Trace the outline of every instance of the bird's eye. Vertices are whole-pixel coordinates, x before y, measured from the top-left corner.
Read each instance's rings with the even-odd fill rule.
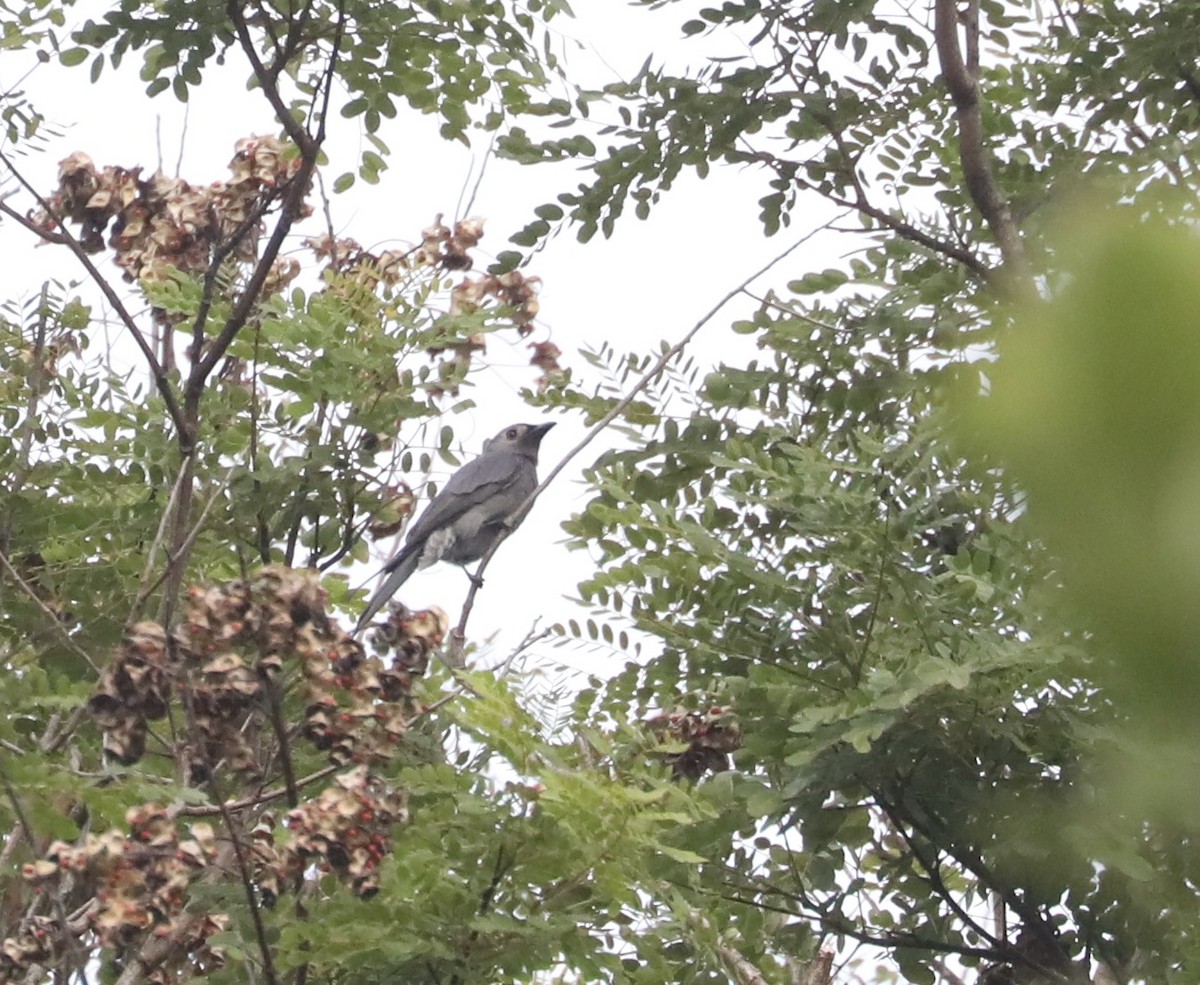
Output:
[[[517,428],[509,428],[506,433],[506,438],[511,440],[515,440],[517,436]]]

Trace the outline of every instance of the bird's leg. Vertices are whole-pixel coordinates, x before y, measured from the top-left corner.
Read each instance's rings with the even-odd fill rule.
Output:
[[[481,576],[469,571],[465,565],[461,565],[461,569],[477,591],[483,587],[483,579]]]

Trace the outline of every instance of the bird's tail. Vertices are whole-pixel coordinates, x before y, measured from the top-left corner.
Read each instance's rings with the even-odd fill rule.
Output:
[[[387,576],[375,591],[359,619],[354,632],[355,637],[360,635],[374,617],[384,606],[418,567],[419,551],[406,552],[402,550],[385,569]]]

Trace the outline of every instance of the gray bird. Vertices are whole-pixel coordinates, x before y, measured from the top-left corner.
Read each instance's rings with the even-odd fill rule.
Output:
[[[527,512],[517,513],[538,484],[536,469],[540,441],[555,424],[548,423],[539,425],[513,424],[484,443],[482,454],[455,472],[407,533],[404,545],[382,569],[388,575],[373,595],[358,622],[355,633],[360,632],[414,572],[441,560],[462,565],[481,559],[497,539],[520,524]]]

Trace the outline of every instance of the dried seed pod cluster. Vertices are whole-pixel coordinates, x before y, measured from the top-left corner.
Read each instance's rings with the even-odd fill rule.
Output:
[[[706,710],[676,711],[646,720],[646,725],[660,742],[686,745],[684,750],[665,753],[662,759],[672,767],[673,776],[696,780],[708,770],[719,771],[729,767],[729,754],[741,748],[742,736],[740,727],[730,708],[715,706]]]
[[[368,529],[369,534],[374,540],[394,536],[400,532],[416,507],[416,495],[407,483],[401,482],[382,490],[383,507],[374,517]]]
[[[225,915],[187,913],[191,881],[216,861],[217,847],[213,828],[201,822],[191,826],[190,837],[181,837],[171,811],[150,803],[129,810],[125,816],[130,828],[128,836],[114,830],[100,835],[88,834],[77,844],[53,842],[43,859],[23,866],[25,880],[55,895],[81,880],[96,887],[92,900],[70,927],[62,928],[54,921],[32,919],[23,925],[19,934],[0,945],[0,982],[14,979],[35,963],[44,963],[64,938],[64,930],[75,935],[90,931],[99,946],[122,950],[152,931],[156,939],[169,943],[169,951],[147,980],[164,983],[175,980],[175,973],[185,965],[209,970],[222,964],[221,954],[207,944],[209,938],[229,925]]]
[[[65,935],[57,919],[33,914],[22,921],[16,933],[0,943],[0,984],[23,980],[32,969],[49,967],[57,961],[64,948]]]
[[[315,865],[322,872],[333,872],[359,897],[368,898],[378,891],[378,866],[392,848],[391,827],[407,820],[406,796],[393,790],[364,766],[359,766],[341,775],[316,798],[289,812],[285,820],[290,836],[285,844],[277,847],[271,823],[260,824],[252,834],[254,855],[258,868],[256,882],[265,902],[270,906],[285,885],[298,880],[309,867]]]
[[[144,753],[149,720],[163,717],[179,698],[175,729],[182,737],[173,752],[182,753],[191,783],[203,781],[215,768],[253,780],[250,797],[227,803],[221,812],[255,828],[240,842],[262,901],[272,903],[284,889],[295,889],[311,867],[337,875],[359,898],[378,892],[379,864],[392,849],[391,828],[407,818],[406,798],[370,769],[394,757],[413,713],[412,687],[448,630],[448,618],[440,609],[416,613],[396,607],[374,633],[374,657],[326,615],[326,595],[314,574],[269,566],[248,579],[188,591],[179,629],[170,637],[155,623],[139,623],[128,631],[90,701],[91,711],[106,731],[106,748],[128,764]],[[185,836],[176,825],[177,811],[150,804],[131,809],[126,816],[129,830],[84,835],[77,843],[55,842],[43,857],[23,867],[24,878],[51,899],[87,899],[71,916],[46,917],[33,907],[10,938],[0,942],[0,985],[52,966],[68,948],[107,947],[120,958],[138,951],[149,981],[165,984],[219,967],[222,957],[207,941],[229,924],[226,914],[205,912],[191,894],[197,880],[214,872],[238,873],[231,841],[220,842],[209,824],[195,823]],[[306,705],[303,733],[339,763],[357,764],[283,819],[289,834],[277,844],[275,819],[267,812],[245,821],[245,811],[262,812],[255,798],[279,754],[269,712],[285,691],[285,676],[297,682]]]
[[[334,238],[326,234],[306,239],[304,245],[309,248],[317,259],[325,265],[326,270],[340,275],[354,284],[374,293],[380,286],[394,287],[414,265],[412,251],[387,250],[376,252],[369,251],[352,238]],[[345,296],[352,289],[344,282],[330,287],[338,296]]]
[[[268,689],[280,684],[285,673],[299,674],[306,711],[303,734],[336,763],[390,761],[415,709],[411,699],[412,683],[425,672],[431,652],[442,643],[449,621],[440,608],[416,613],[397,609],[376,636],[384,655],[368,657],[361,644],[330,619],[325,610],[326,595],[314,574],[269,566],[250,579],[189,589],[180,626],[170,641],[157,623],[141,623],[131,628],[104,673],[88,705],[93,717],[105,731],[105,749],[126,766],[143,756],[150,722],[166,715],[175,692],[183,698],[178,723],[187,722],[185,777],[195,786],[206,782],[213,769],[262,778],[275,754],[268,712]]]
[[[558,362],[562,352],[553,342],[547,341],[528,343],[533,352],[530,363],[543,371],[537,382],[538,393],[543,392],[553,384],[562,382],[569,378],[569,371],[565,370]]]
[[[416,264],[438,266],[448,270],[468,270],[474,265],[469,250],[476,246],[483,235],[483,220],[479,218],[470,218],[456,222],[452,230],[443,223],[443,215],[438,213],[433,224],[422,231],[422,242],[416,253]]]
[[[406,690],[411,686],[411,681],[423,675],[427,667],[430,655],[441,646],[450,628],[449,615],[439,607],[434,606],[424,610],[413,611],[398,603],[391,603],[387,619],[377,624],[371,638],[379,650],[392,653],[392,673],[407,675]]]
[[[89,702],[89,712],[104,732],[104,752],[126,766],[136,762],[144,755],[149,722],[163,718],[168,710],[175,674],[174,659],[169,651],[166,633],[158,623],[141,622],[128,629],[114,657],[104,670]]]
[[[280,567],[267,567],[248,580],[189,589],[175,643],[187,676],[187,698],[193,730],[188,746],[188,778],[191,783],[202,783],[217,764],[237,772],[259,774],[263,766],[259,738],[267,724],[264,712],[264,687],[278,679],[284,669],[284,660],[293,658],[303,668],[314,654],[325,654],[331,648],[353,648],[356,644],[325,614],[325,593],[313,575]]]
[[[533,323],[539,311],[539,305],[536,294],[541,281],[539,277],[526,277],[521,271],[513,270],[498,275],[488,274],[474,279],[466,278],[452,289],[450,313],[454,315],[472,313],[482,308],[489,299],[493,299],[510,310],[514,321],[521,336],[527,336],[533,329]]]
[[[370,252],[350,238],[334,239],[327,235],[306,240],[306,244],[330,270],[373,292],[381,286],[394,287],[408,271],[422,267],[433,267],[448,271],[469,270],[474,264],[469,252],[483,236],[483,219],[471,218],[459,221],[452,228],[445,225],[439,213],[432,225],[423,230],[421,244],[408,252],[388,251]],[[537,295],[540,279],[515,270],[500,274],[465,278],[451,289],[449,315],[453,317],[478,312],[491,302],[506,309],[522,338],[530,333],[539,310]],[[428,346],[429,355],[436,357],[449,351],[452,364],[464,370],[469,367],[474,353],[486,351],[486,335],[479,332]],[[535,354],[531,363],[544,371],[537,385],[543,390],[563,372],[556,362],[561,353],[552,343],[534,344]],[[350,290],[346,283],[333,282],[330,289],[343,295]]]
[[[110,229],[108,245],[115,251],[115,261],[131,280],[158,280],[167,277],[172,268],[195,273],[205,271],[211,263],[214,248],[244,229],[247,233],[238,244],[237,258],[254,259],[261,230],[260,217],[300,166],[299,157],[273,136],[243,138],[236,143],[228,180],[199,186],[158,173],[143,180],[140,168],[105,167],[98,170],[88,155],[78,151],[59,163],[59,187],[49,199],[49,210],[34,219],[49,234],[67,219],[80,225],[79,240],[85,250],[94,254],[104,248],[104,233]],[[285,263],[273,275],[280,286],[300,271]]]
[[[304,735],[319,748],[327,751],[332,762],[388,762],[395,754],[396,744],[407,728],[407,721],[416,711],[410,699],[413,682],[425,673],[431,653],[441,645],[450,625],[447,614],[437,606],[416,613],[394,604],[386,621],[373,633],[373,640],[392,657],[387,665],[378,657],[367,657],[360,645],[330,653],[325,660],[315,659],[305,666],[307,706]]]

